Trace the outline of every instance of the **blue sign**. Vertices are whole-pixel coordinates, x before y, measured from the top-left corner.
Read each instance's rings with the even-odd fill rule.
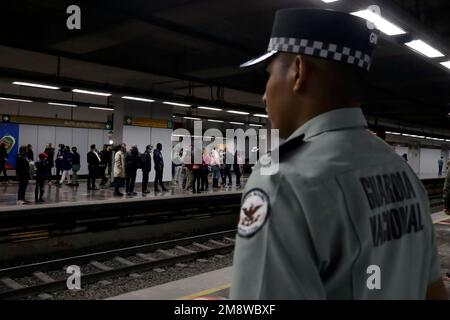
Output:
[[[15,169],[16,165],[16,160],[15,158],[18,152],[19,136],[19,124],[4,123],[0,123],[0,144],[5,143],[8,154],[8,158],[6,164],[6,169]]]

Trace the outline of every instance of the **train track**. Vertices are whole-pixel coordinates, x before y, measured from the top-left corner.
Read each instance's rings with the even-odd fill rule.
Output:
[[[236,230],[213,233],[167,241],[87,254],[12,267],[0,269],[0,281],[9,289],[0,293],[0,300],[20,299],[44,293],[54,292],[63,289],[67,289],[67,276],[54,279],[48,272],[65,270],[69,266],[79,266],[81,270],[87,267],[95,271],[84,274],[82,270],[81,277],[83,284],[93,283],[98,281],[139,272],[180,264],[191,261],[231,252],[234,248],[234,238]],[[21,279],[33,277],[37,283],[25,286]],[[105,264],[112,259],[117,267]]]

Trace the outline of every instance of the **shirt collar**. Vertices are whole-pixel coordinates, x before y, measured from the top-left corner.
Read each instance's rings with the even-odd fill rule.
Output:
[[[312,137],[328,131],[333,131],[360,127],[365,129],[368,125],[361,109],[353,107],[354,108],[342,108],[333,110],[319,115],[308,121],[292,133],[286,141],[290,140],[303,134],[305,135],[304,139],[307,140]]]

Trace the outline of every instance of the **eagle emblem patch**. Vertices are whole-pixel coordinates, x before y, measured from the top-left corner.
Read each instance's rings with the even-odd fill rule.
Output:
[[[264,224],[266,220],[269,210],[269,199],[267,195],[262,190],[258,189],[252,189],[245,196],[241,206],[239,222],[238,227],[238,234],[243,237],[250,237],[256,233]]]

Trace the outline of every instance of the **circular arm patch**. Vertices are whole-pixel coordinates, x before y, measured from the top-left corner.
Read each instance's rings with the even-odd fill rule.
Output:
[[[250,237],[260,230],[264,224],[267,218],[269,211],[269,199],[265,192],[259,189],[251,189],[245,196],[241,206],[239,222],[238,227],[238,235],[244,237]]]

